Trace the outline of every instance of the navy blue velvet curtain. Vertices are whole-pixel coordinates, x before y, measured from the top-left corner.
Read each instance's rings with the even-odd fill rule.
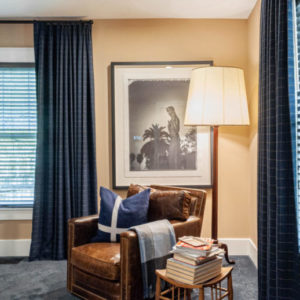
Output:
[[[290,117],[294,114],[290,109],[290,105],[294,100],[295,95],[290,94],[288,63],[291,63],[288,57],[289,51],[288,33],[289,1],[273,0],[262,0],[261,13],[260,60],[259,119],[258,197],[258,283],[260,300],[271,299],[299,299],[299,275],[296,212],[295,205],[295,193],[293,159],[293,144],[292,134],[295,130],[291,127],[296,125]]]
[[[92,39],[91,34],[92,24],[88,22],[35,22],[34,27],[34,42],[36,66],[38,114],[37,152],[36,159],[35,191],[33,215],[32,244],[31,242],[30,260],[45,259],[65,259],[67,255],[67,222],[69,218],[97,213],[97,189],[94,118],[94,87],[92,53]]]

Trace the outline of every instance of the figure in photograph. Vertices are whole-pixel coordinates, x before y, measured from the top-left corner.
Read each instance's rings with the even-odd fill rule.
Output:
[[[140,170],[140,164],[138,164],[137,158],[135,154],[134,153],[130,153],[130,170],[135,171]]]
[[[169,169],[177,169],[179,168],[180,156],[180,138],[179,134],[180,128],[180,121],[177,115],[173,106],[168,106],[166,110],[171,118],[168,122],[168,128],[170,139],[168,160],[169,164]]]

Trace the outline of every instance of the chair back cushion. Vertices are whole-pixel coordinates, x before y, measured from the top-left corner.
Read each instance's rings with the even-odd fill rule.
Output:
[[[120,240],[120,233],[125,231],[130,227],[143,224],[147,222],[147,218],[149,202],[150,189],[147,189],[124,200],[118,195],[108,189],[101,187],[100,190],[100,196],[101,200],[100,205],[100,210],[98,224],[98,230],[96,236],[92,238],[91,242],[115,242]]]
[[[189,217],[190,213],[191,202],[191,198],[188,192],[183,190],[178,191],[170,190],[163,191],[151,188],[149,205],[148,216],[148,222],[164,219],[173,220],[178,220],[185,221]],[[131,184],[126,195],[130,196],[138,193],[148,188],[147,186],[143,186],[139,185]]]
[[[157,185],[151,185],[150,188],[162,191],[168,191],[166,190],[176,191],[180,191],[184,190],[184,191],[188,192],[191,197],[191,200],[190,215],[196,216],[200,218],[201,220],[201,227],[202,225],[203,219],[205,206],[206,202],[206,192],[207,191],[198,189],[186,187],[167,186]]]

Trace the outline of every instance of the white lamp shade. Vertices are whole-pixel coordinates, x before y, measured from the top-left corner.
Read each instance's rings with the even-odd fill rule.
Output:
[[[185,125],[208,125],[212,126],[225,125],[249,125],[249,120],[248,109],[243,70],[238,68],[228,67],[202,67],[204,68],[193,69],[191,78],[185,115]]]

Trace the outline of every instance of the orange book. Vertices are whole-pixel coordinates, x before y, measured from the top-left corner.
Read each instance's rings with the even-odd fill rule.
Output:
[[[193,246],[189,244],[182,241],[179,241],[178,243],[177,241],[176,248],[185,248],[197,250],[204,251],[208,251],[212,249],[213,242],[206,244],[208,245],[197,246]]]

